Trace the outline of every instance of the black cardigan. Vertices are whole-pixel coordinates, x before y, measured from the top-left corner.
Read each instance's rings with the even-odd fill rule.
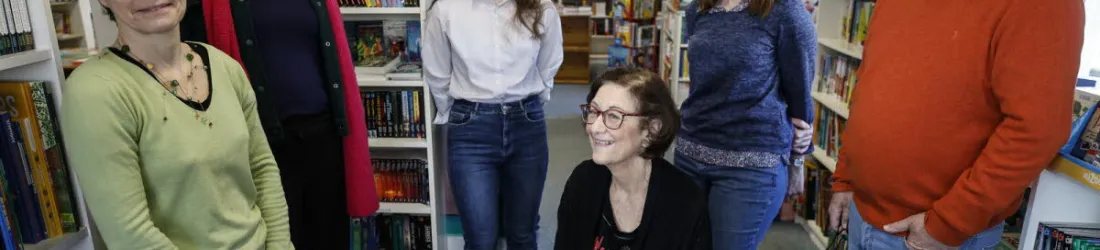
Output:
[[[657,250],[682,250],[711,249],[710,228],[706,197],[694,181],[663,158],[653,159],[650,181],[642,219],[643,223],[636,232],[643,233],[638,235],[631,249],[636,250],[650,249]],[[558,210],[558,226],[554,244],[556,250],[585,250],[593,248],[601,215],[601,207],[608,196],[612,177],[610,172],[606,167],[589,160],[579,164],[573,171],[565,186]]]

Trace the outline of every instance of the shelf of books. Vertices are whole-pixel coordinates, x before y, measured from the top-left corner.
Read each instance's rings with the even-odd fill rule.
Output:
[[[63,82],[57,33],[50,13],[55,4],[47,0],[0,0],[0,34],[6,42],[0,47],[0,95],[5,101],[0,107],[0,189],[0,246],[4,249],[92,249],[92,241],[82,193],[78,187],[78,181],[68,168],[63,137],[60,133],[58,118]]]
[[[1097,114],[1095,106],[1100,99],[1100,89],[1093,87],[1078,87],[1075,94],[1073,115],[1074,125],[1068,141],[1061,149],[1049,168],[1043,171],[1036,182],[1032,185],[1030,198],[1024,205],[1026,212],[1023,222],[1022,232],[1018,236],[1019,249],[1091,249],[1100,247],[1100,213],[1095,212],[1100,209],[1100,152],[1100,135],[1100,118]]]
[[[824,233],[824,228],[828,228],[828,202],[831,196],[831,180],[832,170],[828,169],[816,162],[811,161],[807,161],[805,175],[804,179],[805,191],[802,195],[797,196],[793,202],[796,215],[795,222],[801,225],[808,235],[815,247],[820,249],[824,249],[828,241]]]
[[[668,83],[674,99],[679,107],[687,97],[690,88],[689,71],[687,56],[688,47],[686,34],[684,32],[686,17],[684,11],[679,9],[682,6],[686,6],[691,2],[681,2],[678,0],[665,0],[658,18],[658,24],[661,38],[660,43],[659,67],[658,71],[662,78]]]
[[[441,178],[442,164],[437,164],[437,138],[442,138],[431,124],[434,114],[430,90],[423,80],[420,53],[421,24],[430,3],[416,0],[340,0],[341,10],[363,102],[365,108],[376,188],[381,201],[379,210],[372,216],[351,218],[349,224],[353,231],[351,249],[446,249],[445,242],[440,240],[445,234],[445,205]]]
[[[59,47],[64,50],[77,50],[95,48],[95,39],[92,24],[91,6],[90,1],[66,0],[50,0],[51,16],[52,17]]]
[[[803,213],[798,220],[812,237],[819,248],[824,248],[827,225],[823,223],[828,221],[826,210],[831,193],[831,174],[836,168],[838,153],[842,144],[840,139],[849,115],[848,105],[858,81],[855,73],[859,66],[862,56],[862,47],[869,21],[875,5],[874,1],[856,0],[822,0],[816,1],[816,5],[812,10],[818,33],[818,56],[815,70],[816,74],[811,94],[816,103],[815,112],[813,145],[815,150],[812,154],[814,168],[808,172],[806,192],[796,203],[809,208],[817,213]],[[810,180],[818,182],[812,184]]]
[[[613,41],[608,50],[608,68],[625,66],[645,68],[659,74],[658,57],[659,46],[657,25],[657,15],[661,7],[658,0],[607,0],[607,6],[611,6],[608,13],[598,13],[597,15],[603,14],[612,17],[608,21]]]

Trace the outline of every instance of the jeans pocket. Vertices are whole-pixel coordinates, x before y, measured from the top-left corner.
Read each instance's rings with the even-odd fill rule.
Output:
[[[545,113],[542,107],[542,103],[533,103],[531,104],[525,104],[524,117],[530,122],[539,122],[545,120]]]
[[[474,112],[467,110],[463,110],[453,109],[449,111],[448,116],[449,116],[447,124],[453,126],[458,126],[465,125],[469,123],[473,120],[474,116]]]
[[[1004,223],[1000,223],[1000,224],[979,233],[966,241],[960,246],[959,250],[980,250],[995,249],[1000,242],[1004,229]]]

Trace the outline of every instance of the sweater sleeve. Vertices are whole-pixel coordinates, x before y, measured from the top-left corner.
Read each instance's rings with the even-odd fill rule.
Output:
[[[422,40],[422,56],[424,80],[429,87],[430,92],[433,98],[436,110],[436,116],[433,122],[435,124],[446,124],[449,120],[449,114],[453,99],[449,93],[452,70],[451,61],[451,51],[450,42],[446,34],[445,24],[442,19],[445,13],[439,8],[432,6],[424,23],[424,27]]]
[[[230,57],[224,56],[225,64],[231,67],[228,71],[235,76],[234,84],[246,121],[250,140],[249,145],[249,158],[252,175],[258,193],[257,202],[263,219],[267,228],[266,249],[276,250],[281,249],[295,249],[291,243],[287,203],[285,199],[279,171],[273,154],[267,141],[256,107],[256,97],[243,68]]]
[[[139,122],[140,116],[135,105],[128,97],[137,93],[130,93],[108,78],[86,68],[73,73],[64,86],[63,106],[60,110],[61,128],[66,139],[69,162],[77,177],[87,205],[107,246],[112,249],[178,249],[151,220],[138,153]]]
[[[555,250],[571,250],[586,246],[586,245],[578,243],[578,239],[577,235],[586,223],[590,222],[580,216],[583,212],[581,206],[588,205],[583,203],[583,193],[592,191],[584,189],[589,161],[585,161],[575,167],[566,182],[561,196],[557,213],[557,229],[555,237]]]
[[[554,87],[554,78],[559,70],[564,59],[563,52],[563,41],[561,19],[553,2],[548,0],[543,0],[542,2],[544,9],[542,24],[544,35],[540,43],[541,46],[537,58],[537,68],[546,89],[539,93],[540,100],[545,103],[549,101]]]
[[[684,10],[685,19],[684,21],[685,23],[683,32],[683,36],[689,38],[689,41],[694,30],[695,22],[698,17],[698,1],[693,1],[688,4]]]
[[[1019,199],[1023,191],[1051,161],[1059,148],[1068,138],[1071,126],[1069,117],[1083,39],[1084,20],[1083,3],[1077,0],[1055,0],[1036,5],[1029,1],[1017,1],[1008,8],[994,34],[992,46],[993,60],[990,73],[992,96],[1003,116],[981,153],[971,167],[963,172],[946,195],[934,203],[927,215],[926,229],[933,237],[946,244],[957,246],[998,220],[996,216]]]
[[[790,6],[783,6],[782,18],[779,18],[779,34],[776,52],[779,77],[779,87],[788,105],[787,116],[809,122],[813,121],[813,102],[810,91],[814,76],[817,45],[817,37],[814,24],[801,1],[780,1],[785,5]],[[811,153],[814,148],[810,147],[804,153]]]

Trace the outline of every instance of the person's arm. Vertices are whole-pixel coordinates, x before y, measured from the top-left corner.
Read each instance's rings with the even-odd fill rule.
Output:
[[[563,42],[561,20],[553,1],[543,0],[543,19],[541,22],[544,28],[544,33],[540,42],[541,46],[538,55],[536,66],[542,81],[545,85],[546,89],[539,94],[540,100],[545,103],[549,101],[554,84],[554,79],[563,61]]]
[[[1077,0],[1053,0],[1038,5],[1025,1],[1017,1],[1007,10],[993,36],[993,62],[990,75],[992,95],[1004,116],[971,168],[964,171],[947,194],[933,203],[932,209],[927,213],[926,228],[928,233],[937,240],[947,245],[958,246],[970,237],[986,229],[995,216],[1019,199],[1025,188],[1051,161],[1058,150],[1067,140],[1071,126],[1069,117],[1083,39],[1084,14],[1082,1]]]
[[[279,170],[269,144],[258,114],[255,94],[244,70],[237,62],[228,56],[223,56],[225,65],[230,65],[229,72],[234,75],[233,81],[247,126],[249,137],[249,158],[253,181],[258,195],[256,202],[267,229],[266,248],[271,250],[282,249],[295,249],[291,242],[288,208],[283,189]]]
[[[122,88],[115,82],[95,73],[78,70],[67,81],[64,87],[63,103],[60,114],[61,129],[66,138],[68,157],[72,169],[80,181],[79,185],[84,195],[84,199],[107,246],[112,249],[178,249],[151,220],[141,169],[138,142],[140,126],[137,109],[127,97],[140,94]]]
[[[577,221],[585,219],[577,216],[584,211],[578,207],[586,205],[583,200],[583,194],[593,190],[585,190],[586,179],[590,161],[585,161],[574,168],[566,182],[559,202],[559,206],[557,210],[557,229],[555,237],[555,250],[569,250],[578,249],[574,231],[579,225],[583,225],[590,221]]]
[[[449,93],[450,82],[452,74],[451,55],[451,48],[449,40],[446,33],[446,28],[442,19],[444,14],[440,8],[435,8],[432,6],[428,13],[423,33],[422,42],[422,55],[424,78],[426,83],[429,87],[436,109],[436,116],[433,123],[438,124],[446,124],[449,119],[449,113],[453,100]]]
[[[683,36],[688,38],[689,40],[694,31],[694,26],[695,22],[698,17],[698,1],[693,1],[684,8],[685,17],[684,21],[685,23],[683,31]],[[687,44],[688,40],[683,43]],[[674,39],[679,39],[678,37]]]
[[[817,37],[814,24],[801,4],[793,1],[788,1],[781,4],[789,4],[793,7],[783,9],[782,18],[780,18],[778,44],[776,51],[779,77],[779,87],[788,105],[787,113],[790,118],[794,118],[809,122],[813,120],[813,101],[810,93],[814,75],[817,46]],[[804,151],[798,153],[807,154],[813,152],[813,147],[809,147]]]

